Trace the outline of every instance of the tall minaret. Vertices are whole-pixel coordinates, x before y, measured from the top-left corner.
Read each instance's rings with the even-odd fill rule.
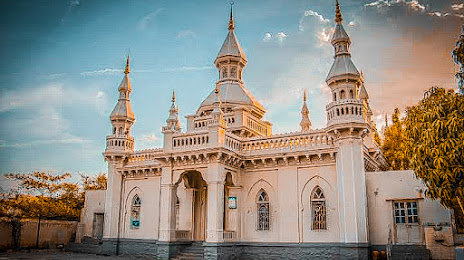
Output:
[[[338,1],[335,0],[335,28],[333,37],[331,41],[335,51],[334,62],[327,77],[326,81],[332,92],[332,101],[326,106],[327,116],[327,131],[334,139],[335,144],[338,149],[336,156],[337,185],[340,237],[340,243],[347,243],[360,244],[367,243],[368,234],[367,223],[367,202],[363,147],[363,139],[369,128],[365,119],[364,102],[368,98],[367,93],[363,87],[361,75],[356,68],[351,59],[350,47],[351,41],[343,26],[343,20]]]
[[[230,16],[229,20],[228,29],[229,31],[225,40],[220,50],[214,63],[219,71],[219,77],[218,84],[228,83],[232,83],[237,82],[242,83],[242,71],[245,66],[247,62],[245,55],[238,41],[234,32],[235,27],[234,24],[232,3],[231,5]]]
[[[119,99],[110,116],[111,123],[113,127],[112,135],[107,136],[107,145],[105,155],[112,156],[116,155],[118,156],[122,156],[126,153],[134,150],[134,140],[130,132],[135,120],[134,114],[131,107],[130,98],[130,94],[132,90],[129,76],[130,72],[129,57],[127,57],[125,70],[124,71],[125,75],[119,86]]]
[[[119,98],[117,103],[110,116],[112,127],[112,134],[107,136],[107,144],[104,156],[108,164],[108,183],[105,198],[105,217],[104,238],[118,238],[118,224],[121,220],[119,215],[120,209],[122,174],[116,170],[123,166],[129,154],[133,152],[134,148],[134,139],[131,135],[131,128],[135,120],[134,114],[132,110],[130,101],[131,85],[129,77],[130,72],[129,57],[127,57],[124,77],[119,87]]]
[[[302,133],[303,132],[307,132],[311,130],[312,123],[311,122],[309,118],[309,110],[306,103],[307,103],[307,92],[308,91],[304,90],[303,101],[303,105],[301,111],[301,116],[302,116],[300,124]]]

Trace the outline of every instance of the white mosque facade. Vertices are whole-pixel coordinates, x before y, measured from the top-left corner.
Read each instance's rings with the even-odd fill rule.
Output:
[[[453,243],[452,212],[423,196],[424,186],[411,171],[386,171],[386,162],[373,137],[376,130],[371,118],[372,113],[363,77],[352,62],[350,51],[351,40],[343,26],[341,13],[337,2],[334,34],[331,41],[335,51],[334,61],[326,79],[332,93],[332,99],[326,107],[327,125],[322,129],[312,129],[305,95],[301,115],[300,131],[287,134],[272,134],[272,123],[262,120],[266,110],[246,88],[241,76],[247,60],[234,32],[234,22],[231,14],[227,36],[214,63],[220,73],[216,86],[201,104],[195,113],[186,117],[187,123],[185,131],[181,127],[174,93],[166,124],[163,128],[164,144],[162,148],[134,151],[134,139],[131,135],[131,128],[135,121],[129,98],[131,91],[129,59],[127,63],[124,78],[119,87],[120,98],[110,117],[113,132],[107,136],[104,157],[108,164],[108,189],[104,192],[90,194],[82,215],[81,226],[83,235],[103,237],[102,253],[111,254],[133,254],[152,255],[161,259],[180,258],[231,259],[341,259],[366,259],[376,251],[384,251],[391,257],[408,255],[414,259],[421,259],[427,254],[439,259],[453,258],[453,252],[445,244]]]

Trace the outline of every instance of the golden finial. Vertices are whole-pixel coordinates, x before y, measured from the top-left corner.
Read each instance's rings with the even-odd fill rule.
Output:
[[[234,2],[233,1],[229,4],[231,5],[230,13],[230,17],[228,29],[231,30],[235,29],[234,28],[233,12],[233,6]]]
[[[130,72],[130,68],[129,64],[130,60],[129,55],[127,57],[125,70],[124,72],[125,74],[129,74]]]
[[[175,96],[175,92],[173,89],[172,96],[172,101],[174,104],[176,97]]]
[[[304,93],[303,97],[303,101],[306,102],[307,100],[307,91],[305,88],[303,95]]]
[[[342,23],[343,20],[342,15],[340,10],[340,6],[339,5],[338,0],[336,0],[336,9],[335,22],[338,23]]]

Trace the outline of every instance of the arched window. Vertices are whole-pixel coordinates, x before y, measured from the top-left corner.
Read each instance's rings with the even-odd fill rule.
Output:
[[[327,229],[326,218],[326,210],[325,197],[320,187],[316,186],[313,191],[311,197],[311,203],[312,225],[312,230],[323,230]]]
[[[131,208],[131,217],[130,221],[131,225],[131,228],[139,228],[141,223],[140,222],[140,218],[141,202],[142,202],[139,196],[137,195],[136,194],[133,198]]]
[[[123,134],[123,128],[121,127],[119,127],[118,134],[121,135]]]
[[[260,231],[269,230],[270,224],[269,226],[270,221],[269,212],[269,199],[267,193],[263,190],[258,191],[257,208],[258,223],[257,230]]]
[[[335,91],[333,94],[333,101],[337,101],[337,95]]]
[[[346,91],[342,90],[340,92],[340,99],[345,99],[345,92]]]
[[[227,76],[227,68],[223,68],[222,71],[222,78],[226,78]]]
[[[350,95],[350,98],[353,99],[354,97],[353,90],[351,90],[349,91]]]

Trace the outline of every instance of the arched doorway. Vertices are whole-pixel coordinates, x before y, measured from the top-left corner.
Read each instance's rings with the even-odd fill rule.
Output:
[[[183,173],[178,183],[178,184],[182,182],[185,187],[185,189],[189,191],[188,194],[191,194],[191,209],[191,218],[192,222],[191,229],[192,239],[196,241],[204,241],[206,237],[206,213],[207,200],[206,202],[207,194],[207,183],[202,177],[201,173],[197,171],[190,171]],[[184,215],[179,217],[185,217]]]

